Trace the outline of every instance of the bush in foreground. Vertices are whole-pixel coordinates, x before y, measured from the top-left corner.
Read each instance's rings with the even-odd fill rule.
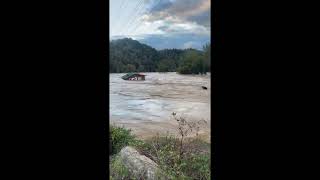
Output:
[[[120,159],[116,156],[112,158],[110,164],[110,180],[114,180],[123,179],[121,180],[128,179],[132,179],[129,171],[122,163]]]
[[[111,131],[110,131],[114,147],[112,147],[114,153],[119,152],[124,147],[128,145],[135,147],[140,153],[151,159],[158,164],[161,170],[173,179],[201,179],[205,180],[210,179],[210,171],[211,167],[210,160],[210,144],[198,138],[189,138],[190,132],[198,132],[199,128],[198,123],[189,123],[183,118],[178,118],[173,112],[174,119],[179,123],[178,129],[181,137],[165,136],[157,136],[145,141],[138,140],[129,132],[131,131],[124,128],[116,127],[111,127]],[[130,177],[129,171],[125,170],[125,169],[119,160],[113,160],[111,163],[111,178],[113,179],[121,177],[120,179],[132,179],[135,177]]]
[[[140,143],[141,143],[141,141],[136,139],[134,135],[131,134],[131,130],[126,129],[122,127],[112,126],[110,126],[110,139],[108,139],[112,142],[110,143],[111,147],[111,155],[113,155],[117,153],[124,147],[130,145],[134,146]]]
[[[140,153],[148,157],[157,163],[162,170],[171,177],[181,179],[210,179],[210,144],[207,143],[199,139],[189,139],[184,142],[183,150],[183,154],[181,156],[180,143],[180,139],[170,136],[158,136],[146,141],[141,145],[136,147]]]

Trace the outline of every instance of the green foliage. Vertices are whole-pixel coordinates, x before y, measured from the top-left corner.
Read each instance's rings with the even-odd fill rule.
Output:
[[[119,152],[123,147],[130,145],[135,145],[140,143],[142,142],[138,140],[131,134],[131,130],[128,130],[122,127],[110,126],[111,150],[111,154],[115,154]]]
[[[127,64],[126,68],[126,72],[136,72],[136,68],[135,65],[129,64]]]
[[[157,51],[153,48],[144,44],[139,43],[138,41],[127,38],[123,39],[115,40],[110,42],[110,56],[109,60],[110,64],[110,72],[114,73],[129,72],[133,72],[137,70],[141,72],[151,72],[156,70],[156,64],[158,61],[158,57]]]
[[[182,156],[180,153],[180,139],[170,136],[161,137],[157,136],[136,147],[137,147],[140,152],[154,161],[158,164],[160,168],[164,171],[167,176],[172,177],[172,179],[204,179],[202,180],[210,179],[210,155],[208,150],[210,146],[209,144],[199,139],[196,139],[192,141],[186,141],[184,145],[185,152]]]
[[[203,47],[204,55],[204,61],[206,69],[207,72],[211,72],[211,44],[207,43],[209,44],[205,44]]]
[[[160,61],[159,62],[158,66],[166,66],[166,72],[174,72],[176,71],[178,66],[180,62],[180,59],[185,50],[173,49],[166,49],[158,51]]]
[[[110,42],[110,73],[137,72],[156,72],[154,71],[163,72],[178,72],[182,74],[194,74],[205,73],[210,71],[210,44],[205,44],[202,51],[191,49],[186,49],[182,50],[178,49],[166,49],[157,51],[157,50],[147,45],[141,43],[135,40],[128,38],[123,38],[125,39],[114,40]]]
[[[208,67],[206,67],[204,54],[194,50],[189,50],[185,52],[181,58],[182,59],[179,67],[177,70],[178,73],[185,74],[200,74],[198,73],[205,74],[207,71]]]
[[[192,176],[194,180],[195,179],[210,179],[210,156],[206,154],[192,154],[190,155],[185,157],[182,161],[180,165],[181,171],[186,173],[185,174],[188,176]]]
[[[118,180],[119,179],[133,179],[130,177],[131,175],[129,171],[123,164],[118,156],[116,156],[111,160],[110,171],[110,179]]]
[[[185,118],[176,116],[176,113],[172,113],[174,119],[178,124],[178,131],[181,137],[165,136],[160,136],[158,135],[146,141],[137,140],[130,132],[131,131],[121,127],[111,126],[110,132],[112,143],[112,154],[114,154],[110,165],[111,179],[134,179],[130,173],[121,162],[116,154],[124,147],[129,145],[134,147],[142,154],[148,157],[157,163],[164,174],[170,178],[168,179],[181,179],[185,180],[200,179],[206,180],[210,179],[210,171],[211,167],[210,160],[210,144],[196,137],[194,138],[188,136],[195,132],[197,136],[201,122],[207,123],[203,120],[195,122],[188,122]]]
[[[165,59],[164,59],[160,61],[158,65],[157,71],[160,72],[169,72],[173,71],[172,66],[172,64],[173,66],[172,61]]]

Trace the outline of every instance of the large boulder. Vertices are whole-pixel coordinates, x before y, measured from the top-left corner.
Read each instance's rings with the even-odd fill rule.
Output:
[[[128,147],[125,147],[120,151],[119,156],[121,160],[124,165],[134,176],[139,178],[140,179],[154,180],[157,179],[166,179],[163,175],[163,174],[158,167],[158,165],[153,161],[147,157],[143,155],[140,155],[138,151],[131,147],[127,146]]]

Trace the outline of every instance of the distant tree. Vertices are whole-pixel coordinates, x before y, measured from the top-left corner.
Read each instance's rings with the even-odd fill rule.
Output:
[[[114,40],[110,42],[110,71],[120,73],[118,72],[140,71],[150,72],[151,71],[156,71],[157,55],[157,51],[153,48],[144,44],[142,44],[137,41],[133,40],[129,38]]]
[[[172,59],[163,59],[158,63],[157,70],[157,71],[162,72],[172,72],[176,71],[176,64],[174,60]]]
[[[136,72],[153,72],[157,71],[162,72],[174,72],[176,71],[183,74],[192,74],[205,73],[210,71],[210,60],[211,62],[210,53],[210,44],[205,44],[202,51],[193,49],[192,48],[186,49],[166,49],[157,51],[157,50],[145,44],[143,44],[135,40],[128,38],[123,38],[125,39],[114,40],[110,42],[110,46],[109,61],[110,65],[109,69],[111,73]]]
[[[138,69],[136,70],[139,72],[144,72],[145,70],[145,69],[143,65],[139,65]]]
[[[203,53],[197,51],[192,49],[190,49],[186,51],[182,57],[179,68],[178,69],[178,73],[185,74],[197,74],[201,73],[201,74],[205,73],[204,60],[204,58]]]
[[[208,43],[203,46],[203,47],[205,62],[204,60],[206,71],[209,72],[211,71],[211,45],[212,44]]]
[[[126,72],[136,72],[136,69],[135,65],[129,64],[127,64],[126,67]]]

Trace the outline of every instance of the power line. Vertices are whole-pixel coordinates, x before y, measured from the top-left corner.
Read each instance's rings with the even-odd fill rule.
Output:
[[[143,7],[144,3],[143,1],[144,0],[140,1],[138,5],[135,9],[131,15],[131,17],[128,21],[128,22],[124,27],[122,30],[124,30],[121,32],[125,33],[124,32],[128,33],[131,32],[127,30],[131,28],[129,27],[132,27],[133,24],[138,17],[140,13],[144,6]]]
[[[129,2],[130,1],[123,0],[118,12],[118,14],[120,14],[124,11],[121,9],[125,9],[126,6],[127,8],[127,6]],[[121,24],[123,18],[124,17],[120,15],[119,17],[118,15],[119,18],[114,28],[117,30],[118,29]],[[113,19],[115,19],[118,17],[113,17]],[[115,31],[117,32],[119,31]]]
[[[133,27],[130,25],[133,25],[136,21],[136,20],[139,16],[140,13],[144,6],[142,5],[144,4],[143,0],[142,0],[135,9],[133,15],[132,14],[131,18],[126,25],[127,26],[124,26],[123,30],[127,30],[131,28],[129,27]],[[129,32],[131,31],[126,31]]]
[[[132,32],[134,32],[132,33],[136,32],[137,28],[142,24],[142,21],[139,22],[141,23],[137,23],[137,24]],[[157,4],[152,7],[156,7],[158,5],[160,5],[158,4],[162,1],[160,0],[156,3]],[[150,10],[149,8],[149,12],[146,13],[150,13],[151,8]]]
[[[134,25],[129,27],[129,29],[134,30],[132,29],[136,29],[134,28],[139,25],[139,17],[140,19],[141,15],[143,15],[143,13],[145,12],[142,11],[138,12],[138,14],[136,18],[135,20],[134,18],[134,24],[133,22]],[[132,32],[134,31],[130,31],[128,32]]]
[[[116,28],[116,32],[120,32],[117,34],[121,35],[121,31],[123,30],[124,23],[125,24],[127,23],[123,20],[126,20],[127,16],[125,16],[126,14],[124,13],[128,11],[125,9],[123,11],[119,11],[119,15],[120,13],[118,20],[119,23],[117,24],[119,24]],[[130,14],[129,12],[128,14]],[[117,18],[116,16],[115,18]]]
[[[112,1],[109,3],[110,5],[111,10],[110,11],[110,15],[109,13],[110,17],[109,16],[110,20],[110,27],[111,25],[118,26],[116,25],[120,22],[117,21],[116,22],[114,17],[116,12],[119,12],[124,4],[125,0],[123,0],[119,3],[118,4],[120,5],[115,8],[114,7],[116,6],[111,6],[115,3],[111,3],[111,2],[115,2],[116,1]]]
[[[141,19],[139,22],[139,17],[143,11],[140,11],[144,9],[144,0],[140,0],[137,4],[133,9],[132,13],[129,13],[129,15],[125,17],[126,16],[123,16],[119,15],[119,19],[116,24],[114,28],[115,30],[116,28],[116,32],[120,32],[119,35],[120,35],[125,32],[128,34],[131,32],[133,33],[136,32],[137,29],[142,23]],[[118,13],[122,14],[121,13],[123,8],[128,6],[128,1],[123,0],[120,6]],[[122,19],[127,17],[130,18],[127,22],[123,22],[124,19]],[[162,0],[158,0],[158,2],[152,7],[156,7],[161,1]],[[150,13],[151,8],[148,12],[145,13]],[[112,18],[114,19],[118,18],[116,17]],[[133,31],[128,31],[131,29]]]

